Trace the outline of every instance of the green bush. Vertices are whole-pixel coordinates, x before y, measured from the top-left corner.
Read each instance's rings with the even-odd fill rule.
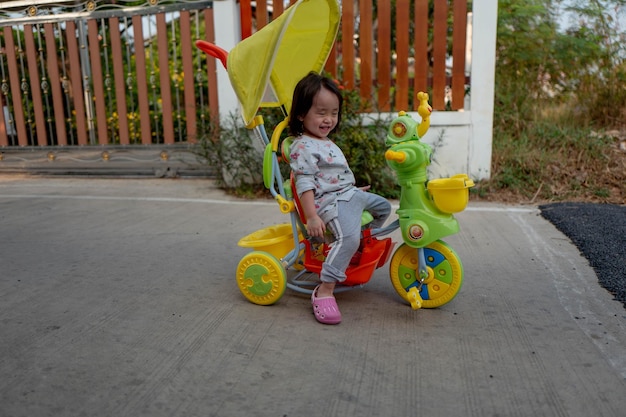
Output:
[[[260,139],[253,137],[250,130],[245,128],[241,119],[238,115],[233,114],[226,120],[222,121],[219,125],[213,121],[209,121],[203,131],[199,131],[199,140],[194,150],[197,157],[208,165],[209,170],[216,176],[219,186],[230,192],[243,197],[254,197],[259,195],[263,188],[263,147]]]

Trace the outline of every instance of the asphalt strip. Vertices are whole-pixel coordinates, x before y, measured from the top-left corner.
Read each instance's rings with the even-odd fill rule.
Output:
[[[549,221],[560,231],[569,238],[587,260],[596,273],[600,285],[612,294],[626,309],[626,206],[620,205],[585,203],[554,203],[539,206],[542,217]]]

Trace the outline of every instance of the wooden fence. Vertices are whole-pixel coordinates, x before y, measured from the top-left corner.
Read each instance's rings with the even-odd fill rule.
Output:
[[[415,91],[428,91],[431,95],[432,105],[435,110],[459,110],[465,107],[465,94],[469,84],[469,73],[466,69],[468,10],[467,0],[397,0],[394,5],[389,1],[357,0],[353,1],[342,1],[342,17],[339,36],[326,67],[327,71],[339,79],[347,89],[358,88],[361,96],[372,109],[383,111],[416,110]],[[263,0],[259,1],[241,0],[240,5],[243,38],[261,28],[283,12],[284,2],[280,0]]]
[[[1,1],[0,23],[0,147],[29,147],[103,145],[138,145],[187,143],[195,141],[203,123],[219,112],[215,60],[205,56],[192,46],[195,39],[215,40],[213,2],[197,0],[97,1],[38,0],[37,5],[25,6],[29,1]],[[348,89],[357,89],[366,103],[364,110],[415,110],[414,92],[421,90],[429,93],[435,110],[463,110],[468,80],[466,61],[467,0],[396,0],[393,8],[390,1],[359,0],[342,2],[342,18],[339,36],[326,67]],[[242,37],[248,36],[282,13],[287,4],[280,0],[240,0]]]

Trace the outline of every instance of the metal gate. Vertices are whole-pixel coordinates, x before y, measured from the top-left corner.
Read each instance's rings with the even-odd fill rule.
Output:
[[[0,147],[95,145],[172,144],[195,141],[211,116],[218,113],[215,60],[209,59],[192,45],[195,39],[214,40],[212,1],[168,0],[130,1],[124,0],[101,0],[75,1],[41,0],[36,2],[16,0],[0,3]]]

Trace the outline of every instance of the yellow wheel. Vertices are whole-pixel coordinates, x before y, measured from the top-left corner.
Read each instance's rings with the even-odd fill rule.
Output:
[[[260,305],[269,305],[273,304],[281,298],[286,288],[286,274],[283,266],[274,256],[266,252],[258,251],[253,251],[242,258],[238,265],[236,275],[238,287],[243,295],[251,302]]]
[[[435,308],[445,304],[452,300],[460,290],[463,280],[463,268],[460,260],[454,250],[440,240],[426,246],[425,253],[427,275],[420,289],[418,273],[418,250],[403,243],[395,252],[390,263],[390,279],[395,290],[404,300],[410,303],[409,292],[413,287],[418,288],[419,293],[423,300],[421,308]]]

